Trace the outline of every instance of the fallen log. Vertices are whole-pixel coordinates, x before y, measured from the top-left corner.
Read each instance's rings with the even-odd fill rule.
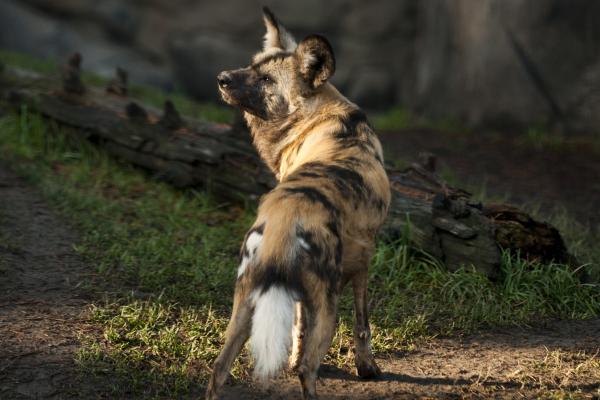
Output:
[[[274,177],[258,157],[247,136],[229,125],[209,123],[179,115],[172,102],[166,102],[162,111],[128,97],[126,71],[118,69],[115,77],[105,89],[84,86],[80,78],[81,57],[76,53],[61,71],[62,83],[58,78],[7,67],[0,69],[0,91],[2,102],[18,109],[24,106],[62,124],[77,128],[76,132],[105,149],[108,153],[147,170],[159,178],[179,187],[200,187],[209,190],[217,197],[231,201],[255,201],[276,184]],[[421,161],[404,170],[387,169],[393,194],[388,218],[381,234],[390,241],[401,236],[410,241],[411,245],[443,261],[449,270],[472,266],[492,279],[499,275],[502,248],[520,252],[521,256],[545,262],[553,260],[559,262],[572,261],[558,231],[550,225],[535,220],[524,212],[508,205],[483,205],[473,201],[469,192],[448,186],[435,172],[435,158],[426,154]]]

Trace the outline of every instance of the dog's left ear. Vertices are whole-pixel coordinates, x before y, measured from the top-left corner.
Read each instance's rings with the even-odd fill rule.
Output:
[[[297,45],[293,37],[279,22],[269,8],[263,6],[263,18],[266,29],[266,33],[264,37],[263,51],[267,51],[274,48],[283,50],[293,52]]]
[[[331,46],[327,39],[319,35],[310,35],[299,43],[295,53],[299,61],[299,69],[302,76],[312,88],[317,88],[324,84],[335,72],[335,60],[333,51]]]

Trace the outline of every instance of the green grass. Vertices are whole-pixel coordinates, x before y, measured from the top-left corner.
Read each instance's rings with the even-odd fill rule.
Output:
[[[389,131],[400,130],[410,128],[424,128],[435,129],[444,131],[459,132],[471,132],[455,118],[448,117],[433,119],[428,119],[420,117],[405,108],[396,106],[385,111],[373,114],[372,121],[374,126],[377,131]]]
[[[17,67],[27,68],[28,69],[40,73],[52,73],[57,71],[57,66],[50,60],[33,57],[24,54],[2,49],[0,49],[0,63]]]
[[[373,124],[377,130],[385,131],[388,130],[403,129],[411,126],[414,122],[414,116],[404,108],[398,108],[393,108],[387,111],[373,116]]]
[[[210,372],[210,363],[218,355],[222,337],[227,321],[223,313],[215,312],[207,305],[181,306],[171,301],[163,301],[161,297],[144,300],[130,298],[124,299],[119,303],[104,304],[92,307],[92,320],[104,329],[102,338],[87,338],[84,348],[78,354],[77,360],[83,372],[102,378],[110,377],[115,383],[115,391],[126,388],[136,395],[147,394],[151,397],[167,397],[201,390],[201,386]],[[241,368],[242,362],[247,363],[248,356],[245,352],[235,363],[232,372],[235,378],[247,378],[247,369]]]
[[[110,381],[115,393],[129,393],[133,396],[172,398],[188,393],[196,393],[207,379],[210,366],[222,344],[223,332],[229,315],[239,244],[255,212],[216,202],[209,193],[177,190],[154,180],[139,170],[111,159],[90,144],[72,139],[68,130],[23,109],[20,115],[13,114],[0,118],[0,156],[39,188],[54,206],[77,224],[82,234],[77,250],[100,275],[104,283],[99,287],[113,293],[105,301],[92,304],[89,314],[101,333],[82,337],[84,347],[77,360],[83,374]],[[380,243],[372,263],[370,278],[370,305],[372,312],[373,348],[379,356],[411,348],[417,343],[433,336],[467,332],[491,326],[532,324],[547,318],[587,318],[600,315],[600,292],[597,286],[582,284],[569,266],[533,264],[504,253],[501,278],[496,284],[466,268],[450,274],[436,259],[411,249],[404,240],[394,243]],[[352,301],[347,291],[341,302],[340,323],[327,360],[344,368],[351,368]],[[250,364],[245,354],[237,363],[233,372],[236,379],[246,379]]]

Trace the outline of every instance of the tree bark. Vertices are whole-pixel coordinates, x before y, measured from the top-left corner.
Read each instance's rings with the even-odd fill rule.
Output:
[[[220,198],[236,202],[255,201],[276,184],[276,180],[260,159],[248,139],[228,125],[209,123],[180,116],[171,103],[167,101],[163,112],[127,97],[127,74],[121,69],[105,90],[83,86],[79,77],[80,57],[74,55],[62,71],[62,87],[58,78],[6,67],[1,69],[0,82],[2,102],[18,109],[24,106],[62,124],[77,128],[73,131],[104,148],[108,153],[147,170],[159,178],[179,187],[196,187],[205,188]],[[524,212],[507,205],[484,205],[474,202],[466,191],[450,187],[435,173],[434,158],[426,156],[423,161],[404,170],[387,169],[393,195],[388,219],[381,234],[390,241],[403,236],[413,246],[443,261],[449,270],[472,266],[492,279],[500,274],[501,248],[519,251],[521,256],[545,262],[552,260],[563,262],[571,260],[559,232],[550,225],[536,221]]]

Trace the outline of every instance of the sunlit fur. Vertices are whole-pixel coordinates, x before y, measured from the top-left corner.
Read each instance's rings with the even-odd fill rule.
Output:
[[[390,198],[389,183],[384,169],[381,145],[365,116],[358,107],[338,92],[328,81],[335,70],[333,51],[326,39],[313,34],[297,44],[267,9],[264,18],[267,29],[264,48],[248,67],[226,72],[231,82],[220,87],[223,100],[242,109],[257,150],[279,181],[278,185],[261,199],[257,218],[244,243],[234,299],[233,313],[226,335],[226,343],[215,363],[206,398],[216,399],[233,361],[250,335],[256,368],[255,374],[262,378],[274,376],[283,365],[291,342],[291,320],[295,321],[291,366],[298,372],[304,398],[316,398],[316,380],[318,367],[331,342],[335,327],[338,297],[346,283],[352,282],[355,298],[354,346],[357,370],[360,377],[374,377],[380,372],[371,353],[366,290],[368,264],[374,249],[375,236],[386,216]]]

